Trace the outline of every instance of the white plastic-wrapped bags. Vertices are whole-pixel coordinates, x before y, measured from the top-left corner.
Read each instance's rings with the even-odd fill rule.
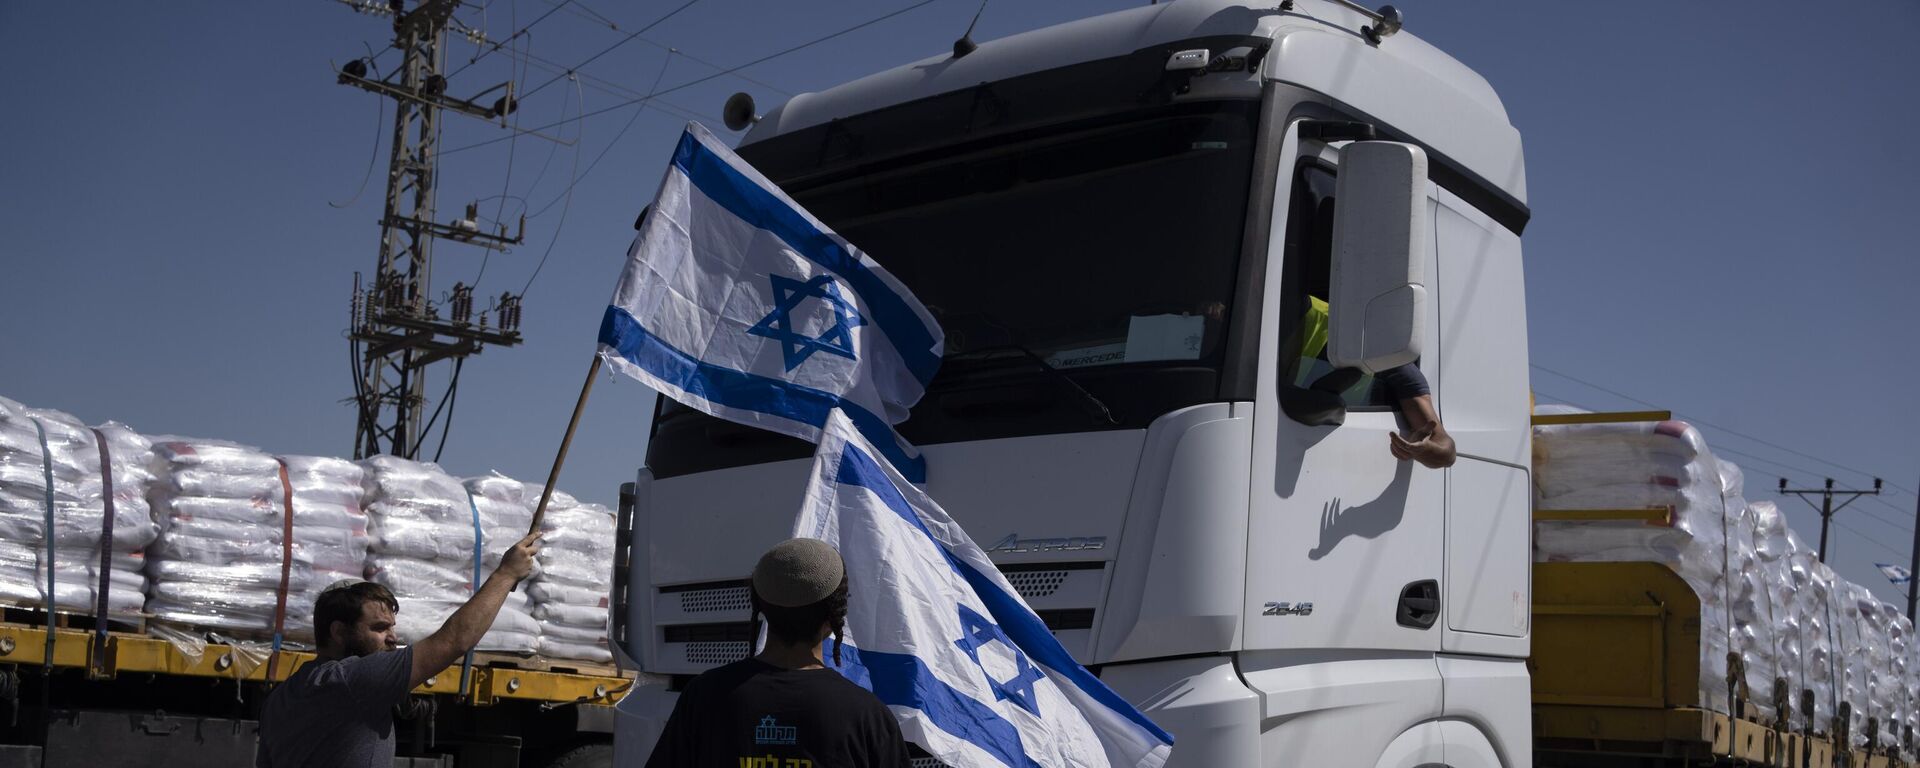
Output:
[[[531,510],[498,503],[487,495],[484,480],[477,494],[435,465],[382,455],[364,460],[370,540],[367,577],[392,589],[401,604],[397,629],[403,643],[416,642],[435,631],[453,611],[470,598],[476,586],[495,570],[505,549],[524,535],[531,523]],[[524,589],[511,595],[477,650],[531,653],[539,648],[539,626],[532,616],[533,605]]]
[[[1837,577],[1789,527],[1775,504],[1745,500],[1742,473],[1733,463],[1716,459],[1697,431],[1681,421],[1542,426],[1535,429],[1536,509],[1601,510],[1667,508],[1670,526],[1638,521],[1542,521],[1536,525],[1536,560],[1665,563],[1689,585],[1701,602],[1699,707],[1727,712],[1729,660],[1738,660],[1745,697],[1757,717],[1771,720],[1778,712],[1776,695],[1784,695],[1791,708],[1790,726],[1830,734],[1843,716],[1851,748],[1896,747],[1914,713],[1912,626],[1899,611],[1878,601],[1868,589]],[[1575,409],[1548,406],[1539,413],[1579,412]]]
[[[148,566],[154,580],[148,610],[159,620],[250,637],[266,637],[275,631],[276,614],[285,611],[279,627],[285,637],[304,642],[312,640],[311,611],[319,592],[335,581],[362,576],[367,548],[367,522],[360,503],[362,469],[351,462],[326,457],[275,457],[249,447],[222,441],[162,437],[154,446],[160,474],[151,497],[165,529]]]
[[[29,606],[46,606],[49,570],[53,577],[53,605],[64,610],[97,612],[104,570],[107,613],[124,616],[138,614],[144,600],[143,552],[159,533],[144,496],[152,478],[146,467],[151,443],[125,426],[111,423],[92,429],[70,415],[56,411],[30,408],[0,397],[0,601]],[[111,534],[106,535],[108,501],[113,509]],[[52,531],[47,524],[51,499]]]
[[[1542,562],[1655,562],[1667,564],[1690,585],[1701,601],[1699,705],[1724,713],[1728,707],[1726,673],[1732,617],[1727,577],[1728,510],[1723,493],[1721,470],[1698,431],[1681,421],[1661,421],[1535,427],[1534,464],[1537,509],[1626,509],[1664,507],[1672,511],[1670,525],[1648,525],[1636,520],[1587,522],[1542,521],[1536,525],[1535,557]],[[1566,407],[1542,406],[1538,413],[1580,412]]]
[[[612,660],[608,642],[609,602],[612,586],[612,569],[615,520],[612,510],[596,504],[579,504],[569,497],[563,505],[557,493],[542,520],[543,547],[540,553],[541,573],[528,588],[535,601],[534,617],[542,623],[542,653],[546,656],[604,662]]]
[[[612,660],[607,644],[607,608],[611,585],[613,514],[602,506],[580,503],[565,492],[555,491],[541,524],[543,539],[536,574],[525,583],[523,591],[530,601],[530,612],[538,627],[538,652],[547,658],[605,662]],[[543,488],[496,474],[464,481],[482,517],[514,521],[518,526],[495,549],[502,549],[526,531]]]

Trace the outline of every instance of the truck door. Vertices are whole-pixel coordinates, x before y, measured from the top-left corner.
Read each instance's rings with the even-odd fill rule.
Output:
[[[1284,233],[1284,247],[1271,247],[1263,322],[1260,387],[1256,418],[1248,549],[1246,649],[1322,649],[1437,652],[1444,629],[1443,605],[1445,472],[1394,459],[1389,450],[1389,435],[1402,425],[1395,402],[1366,376],[1334,387],[1322,345],[1306,315],[1328,292],[1337,154],[1325,145],[1308,140],[1292,173],[1284,226],[1276,219],[1273,232]],[[1440,399],[1438,322],[1429,316],[1421,368]],[[1329,399],[1345,413],[1338,423],[1328,416]],[[1430,295],[1426,311],[1436,315],[1439,302]],[[1429,248],[1427,274],[1434,274],[1434,253]]]
[[[1444,651],[1524,658],[1528,649],[1531,561],[1530,409],[1526,361],[1527,339],[1519,237],[1453,194],[1442,189],[1434,221],[1441,268],[1432,274],[1441,294],[1433,303],[1440,312],[1439,334],[1447,354],[1437,380],[1449,394],[1442,415],[1460,456],[1448,473],[1446,594]]]
[[[1276,191],[1264,293],[1258,387],[1254,414],[1243,651],[1236,661],[1243,677],[1262,698],[1261,753],[1269,765],[1373,765],[1382,757],[1443,749],[1445,740],[1435,726],[1443,711],[1443,682],[1437,659],[1443,627],[1445,473],[1393,458],[1388,436],[1399,427],[1399,416],[1385,395],[1364,378],[1334,386],[1310,324],[1303,321],[1314,299],[1328,296],[1337,153],[1321,141],[1302,141],[1291,131],[1279,157],[1300,159],[1279,175],[1287,189]],[[1419,364],[1440,397],[1436,363],[1442,353],[1429,316]],[[1430,293],[1426,305],[1430,316],[1437,304]],[[1434,256],[1431,247],[1425,257],[1430,275]]]

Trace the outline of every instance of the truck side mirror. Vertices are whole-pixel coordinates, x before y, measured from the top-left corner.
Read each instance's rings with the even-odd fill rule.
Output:
[[[1419,359],[1425,312],[1424,260],[1433,230],[1427,202],[1428,164],[1424,150],[1411,144],[1381,141],[1355,141],[1341,150],[1333,228],[1328,331],[1328,358],[1332,366],[1378,373]]]

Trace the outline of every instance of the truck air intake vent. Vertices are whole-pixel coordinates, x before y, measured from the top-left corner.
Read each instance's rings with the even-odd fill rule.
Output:
[[[693,664],[716,666],[740,660],[749,656],[757,630],[753,624],[746,622],[729,622],[709,624],[663,626],[663,640],[670,645],[680,645],[686,662]]]
[[[1068,576],[1068,572],[1064,570],[1036,570],[1034,571],[1017,571],[1005,573],[1009,583],[1023,598],[1030,599],[1050,596],[1064,583]]]
[[[744,642],[694,642],[685,644],[684,649],[685,659],[688,663],[704,665],[723,665],[742,660],[750,656],[751,644]]]
[[[1095,609],[1054,609],[1036,611],[1037,615],[1049,630],[1056,632],[1069,630],[1090,629],[1093,625]]]
[[[747,586],[692,590],[679,593],[679,603],[682,611],[688,613],[723,612],[746,612],[750,610],[750,601]]]

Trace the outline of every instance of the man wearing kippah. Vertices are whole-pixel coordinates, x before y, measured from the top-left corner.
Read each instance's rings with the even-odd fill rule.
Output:
[[[847,611],[848,590],[844,563],[835,548],[816,539],[791,539],[774,546],[759,559],[749,583],[753,616],[766,618],[768,630],[764,650],[756,656],[711,670],[694,678],[682,692],[647,764],[648,768],[688,768],[758,766],[773,768],[907,768],[911,761],[895,717],[877,697],[825,666],[821,646],[832,635],[836,665]]]

